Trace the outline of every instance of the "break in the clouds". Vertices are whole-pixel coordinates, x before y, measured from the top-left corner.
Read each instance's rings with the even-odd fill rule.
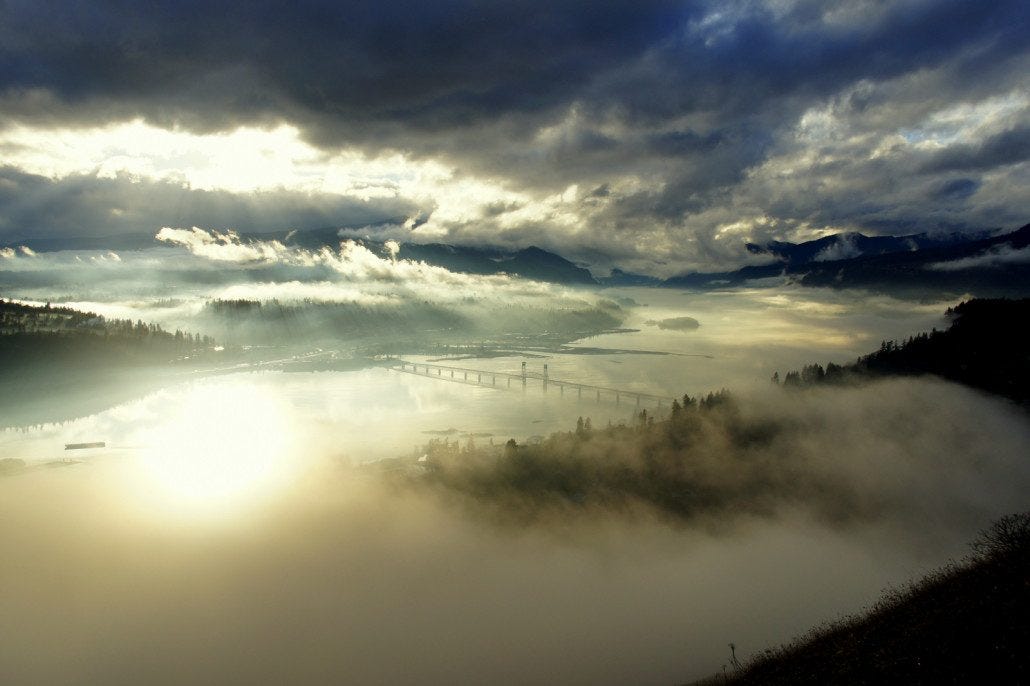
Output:
[[[744,240],[807,238],[827,231],[860,230],[871,234],[1011,227],[1026,222],[1030,118],[1030,9],[1020,0],[921,0],[826,2],[795,0],[510,3],[300,2],[285,10],[272,4],[63,2],[46,4],[9,0],[0,7],[0,146],[6,166],[0,179],[0,238],[152,231],[171,224],[258,230],[277,228],[395,226],[399,239],[523,245],[534,243],[585,261],[662,272],[730,266],[744,259]]]

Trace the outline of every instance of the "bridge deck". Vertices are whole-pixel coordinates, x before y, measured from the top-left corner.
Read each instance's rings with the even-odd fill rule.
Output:
[[[534,372],[517,373],[452,366],[400,360],[388,367],[396,371],[448,381],[497,389],[510,388],[512,381],[521,383],[524,388],[528,380],[540,381],[544,391],[550,386],[558,387],[563,396],[566,388],[575,390],[578,397],[582,397],[584,391],[595,394],[596,400],[600,401],[604,397],[620,403],[623,397],[635,400],[637,405],[644,401],[657,403],[660,408],[663,403],[671,404],[675,398],[641,392],[556,379],[547,375]],[[497,385],[498,378],[504,385]]]

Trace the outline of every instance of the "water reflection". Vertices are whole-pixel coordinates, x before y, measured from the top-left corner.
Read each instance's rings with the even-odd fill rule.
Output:
[[[141,445],[136,451],[135,463],[142,477],[139,488],[150,496],[155,505],[171,508],[178,514],[214,514],[229,511],[282,485],[296,465],[294,425],[291,408],[271,391],[242,377],[189,384],[169,403],[164,397],[156,425],[134,431],[134,437]]]
[[[62,443],[103,440],[114,446],[172,445],[189,437],[191,453],[222,452],[229,463],[244,452],[263,464],[266,447],[297,440],[290,451],[334,455],[357,463],[408,452],[425,438],[423,432],[454,429],[504,440],[566,429],[580,416],[592,416],[595,426],[626,419],[635,407],[562,394],[556,387],[543,394],[537,384],[526,388],[478,388],[372,368],[354,371],[301,373],[256,372],[224,375],[191,384],[180,384],[87,418],[58,425],[0,431],[0,455],[37,462],[62,457]],[[629,304],[626,326],[639,331],[591,337],[577,342],[574,347],[667,353],[659,355],[627,352],[600,354],[551,353],[462,360],[453,364],[484,370],[519,373],[523,360],[538,374],[547,363],[551,378],[667,396],[694,395],[725,387],[740,391],[765,385],[772,371],[799,367],[809,362],[848,361],[878,346],[880,339],[902,337],[941,324],[941,312],[949,303],[914,303],[875,295],[796,288],[783,288],[701,294],[655,289],[624,289],[605,293]],[[682,316],[696,317],[701,327],[691,331],[665,331],[647,322]],[[147,463],[177,463],[158,449],[140,455]],[[408,360],[425,361],[436,358],[414,355]],[[261,435],[260,445],[247,445]]]

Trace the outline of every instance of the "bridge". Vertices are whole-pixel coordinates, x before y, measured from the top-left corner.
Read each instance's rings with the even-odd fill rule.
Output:
[[[543,364],[543,373],[527,372],[526,361],[522,361],[522,371],[518,374],[500,371],[475,369],[420,362],[413,362],[399,360],[387,367],[400,372],[452,382],[497,389],[511,389],[512,387],[526,389],[531,380],[535,386],[538,381],[541,389],[546,393],[551,386],[557,388],[561,396],[565,396],[567,390],[578,399],[594,397],[596,403],[605,400],[621,404],[624,399],[639,407],[644,403],[655,403],[659,409],[665,404],[671,405],[675,398],[627,390],[593,385],[550,378],[547,364]]]

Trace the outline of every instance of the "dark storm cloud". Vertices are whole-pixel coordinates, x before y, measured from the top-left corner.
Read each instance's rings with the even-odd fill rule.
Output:
[[[670,0],[596,3],[587,1],[490,3],[454,0],[443,2],[299,2],[286,11],[276,4],[69,2],[53,4],[13,1],[3,7],[0,85],[8,93],[42,88],[69,105],[104,103],[121,114],[145,114],[159,121],[174,118],[199,127],[223,127],[231,117],[241,121],[298,115],[344,139],[352,126],[384,121],[408,129],[446,130],[563,107],[580,100],[593,110],[614,109],[633,119],[662,120],[700,111],[740,114],[768,109],[768,100],[790,94],[825,96],[860,78],[883,78],[935,65],[973,46],[1000,59],[1025,40],[1026,5],[1010,0],[988,3],[959,0],[931,3],[873,3],[854,20],[835,25],[827,16],[848,5],[800,2],[780,16],[754,2],[678,3]]]
[[[327,149],[351,147],[441,160],[463,174],[490,177],[542,198],[576,184],[583,193],[576,206],[590,239],[542,219],[522,227],[488,221],[447,227],[455,240],[530,242],[541,237],[582,257],[604,246],[613,260],[646,260],[653,240],[679,246],[669,254],[685,267],[739,261],[745,236],[720,236],[718,227],[752,217],[766,217],[750,238],[793,238],[798,229],[843,229],[909,225],[915,228],[1002,226],[1020,221],[1020,198],[1006,198],[1026,157],[1026,105],[1005,126],[990,127],[932,153],[912,148],[874,155],[885,139],[950,107],[1027,91],[1029,7],[1021,0],[863,0],[847,2],[653,1],[488,3],[452,0],[440,2],[299,2],[285,9],[267,2],[220,6],[209,3],[5,3],[0,11],[0,122],[98,123],[141,116],[154,123],[206,131],[289,120],[310,141]],[[849,159],[822,160],[821,143],[798,139],[798,127],[806,113],[828,107],[842,132],[824,145],[841,150],[850,138]],[[976,193],[950,193],[945,217],[934,206],[934,194],[958,174],[984,186]],[[1002,168],[988,183],[978,175]]]
[[[1030,158],[1030,124],[993,135],[975,145],[961,144],[948,147],[935,154],[921,168],[926,172],[981,170],[1022,162]]]
[[[132,108],[159,120],[172,115],[198,127],[222,127],[228,115],[244,121],[303,112],[341,122],[396,121],[405,127],[452,128],[513,111],[532,112],[563,102],[597,71],[609,68],[649,47],[657,36],[675,29],[683,12],[674,2],[562,2],[544,6],[530,2],[491,3],[454,0],[439,2],[298,2],[286,9],[275,3],[60,3],[56,7],[13,1],[4,8],[3,55],[4,89],[48,89],[67,102],[107,101],[115,111]]]
[[[330,227],[357,228],[386,223],[401,223],[421,210],[414,202],[402,198],[363,200],[331,195],[311,196],[301,192],[278,191],[250,194],[236,194],[225,191],[192,190],[176,183],[164,181],[134,181],[126,177],[100,178],[87,173],[58,180],[24,173],[8,167],[0,167],[0,237],[9,239],[74,235],[99,236],[132,233],[153,233],[162,226],[157,221],[175,225],[211,227],[232,227],[250,231],[272,231],[287,228],[305,229]]]
[[[704,22],[687,24],[683,34],[657,47],[646,60],[618,75],[619,106],[642,118],[675,117],[685,112],[708,111],[737,115],[767,111],[771,100],[792,96],[806,99],[826,97],[861,79],[885,80],[919,69],[933,68],[970,49],[999,62],[1013,53],[1013,46],[1025,44],[1026,4],[1007,0],[995,3],[948,0],[936,2],[895,2],[845,3],[799,2],[780,17],[762,3],[736,2],[712,4]],[[842,22],[834,21],[833,13],[854,10]]]
[[[980,181],[968,178],[957,178],[945,182],[932,194],[935,198],[943,200],[955,199],[959,200],[963,200],[974,194],[981,185]]]

